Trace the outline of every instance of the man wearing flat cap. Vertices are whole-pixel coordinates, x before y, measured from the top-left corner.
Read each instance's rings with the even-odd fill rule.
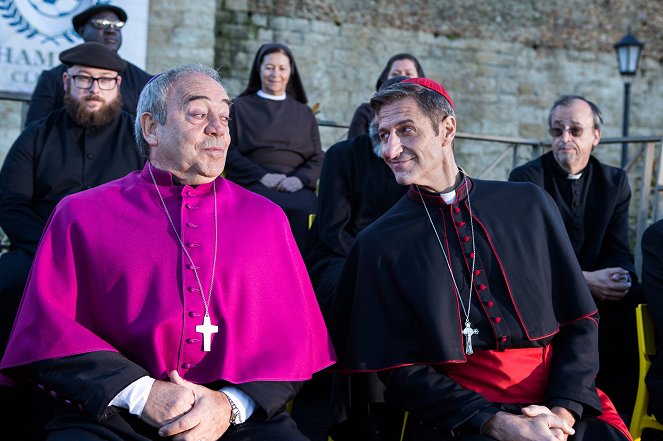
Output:
[[[62,52],[59,57],[66,68],[62,75],[64,87],[64,106],[25,128],[9,150],[0,173],[0,226],[10,239],[10,251],[0,255],[0,352],[4,351],[35,252],[45,225],[56,205],[63,197],[119,178],[143,166],[144,160],[133,136],[133,116],[122,110],[119,89],[124,80],[121,75],[127,64],[117,54],[100,43],[87,42]],[[12,387],[0,387],[0,401],[25,404],[12,405],[11,409],[32,408],[28,414],[30,421],[19,426],[34,430],[38,424],[38,404],[41,398],[29,396],[31,392]],[[8,417],[14,426],[23,415],[9,415],[3,411],[1,419]],[[24,439],[39,439],[35,436]]]
[[[598,367],[598,314],[555,203],[544,190],[532,184],[488,181],[472,178],[457,165],[453,150],[457,119],[451,97],[441,85],[427,78],[408,78],[377,93],[370,102],[378,117],[378,135],[382,143],[382,156],[400,185],[408,185],[407,194],[382,216],[359,233],[349,253],[331,311],[330,329],[338,357],[338,368],[346,372],[376,372],[386,387],[385,400],[394,406],[409,411],[404,440],[425,441],[526,441],[631,440],[628,430],[607,397],[593,384]]]
[[[85,42],[97,42],[117,53],[122,43],[122,35],[121,30],[128,18],[126,13],[122,8],[108,4],[95,5],[72,17],[73,28]],[[38,80],[32,95],[25,121],[26,125],[46,116],[51,112],[60,108],[64,105],[64,92],[62,78],[66,66],[62,64],[48,70],[43,71]],[[139,94],[151,75],[129,62],[123,60],[126,64],[126,68],[123,73],[120,89],[123,109],[131,114],[135,114]]]

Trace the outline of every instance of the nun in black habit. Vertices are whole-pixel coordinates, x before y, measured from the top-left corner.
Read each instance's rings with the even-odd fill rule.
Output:
[[[317,201],[315,192],[323,158],[317,122],[312,110],[306,105],[307,99],[292,52],[284,44],[272,43],[261,46],[254,60],[247,87],[232,103],[229,126],[232,142],[228,154],[226,168],[227,178],[258,194],[266,197],[281,206],[288,218],[297,244],[302,249],[307,234],[309,214],[315,213]]]

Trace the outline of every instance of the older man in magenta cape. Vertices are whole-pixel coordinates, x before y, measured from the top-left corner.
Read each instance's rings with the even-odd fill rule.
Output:
[[[334,363],[334,355],[317,303],[285,216],[278,206],[219,177],[230,139],[227,130],[229,100],[214,70],[196,65],[173,69],[152,80],[141,96],[137,137],[151,159],[144,169],[119,180],[63,200],[56,209],[43,236],[1,369],[7,376],[36,383],[57,399],[63,416],[50,422],[49,433],[84,439],[100,439],[91,434],[103,433],[104,439],[146,439],[183,434],[209,440],[282,439],[305,440],[283,408],[310,375]]]

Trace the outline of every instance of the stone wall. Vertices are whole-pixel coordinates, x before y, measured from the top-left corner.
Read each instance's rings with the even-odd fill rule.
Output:
[[[406,4],[380,1],[358,3],[349,1],[307,1],[219,0],[215,62],[224,72],[232,96],[238,94],[245,85],[255,52],[263,42],[277,41],[289,45],[294,52],[311,104],[320,104],[319,118],[348,123],[357,105],[372,96],[376,79],[390,55],[408,51],[419,58],[428,76],[442,82],[451,93],[456,105],[460,131],[489,135],[546,139],[546,119],[550,104],[561,94],[582,94],[596,102],[604,112],[606,123],[604,136],[620,136],[623,104],[623,87],[612,46],[625,32],[627,23],[631,24],[636,35],[648,45],[632,88],[630,134],[659,134],[663,108],[659,101],[663,87],[663,70],[661,66],[663,17],[661,4],[641,1],[601,1],[585,2],[554,0],[549,2],[413,1]],[[459,141],[457,148],[461,161],[471,173],[477,174],[493,162],[504,145]],[[619,163],[620,147],[615,145],[601,149],[596,153],[610,163]],[[322,127],[323,140],[326,148],[344,132]],[[511,163],[507,161],[488,176],[504,180]]]
[[[246,84],[252,60],[259,46],[266,42],[283,42],[292,48],[311,104],[319,104],[319,119],[348,123],[358,104],[369,99],[374,92],[374,84],[388,57],[399,52],[410,52],[420,60],[428,76],[443,83],[455,101],[459,132],[547,141],[546,126],[549,107],[561,94],[581,94],[597,103],[603,111],[605,119],[604,137],[621,137],[623,106],[623,82],[619,75],[613,44],[622,38],[630,25],[635,35],[646,44],[638,75],[634,80],[631,93],[630,135],[661,135],[663,115],[663,5],[659,2],[625,1],[505,1],[455,0],[440,2],[417,0],[405,3],[378,1],[369,2],[308,0],[218,0],[215,63],[223,69],[231,96],[238,94]],[[513,163],[509,155],[488,174],[482,174],[508,146],[502,143],[459,140],[456,145],[458,162],[471,174],[493,179],[506,179]],[[595,154],[603,161],[615,165],[620,164],[621,144],[599,146]],[[635,216],[641,183],[639,166],[629,173],[634,192],[631,213]],[[323,148],[328,147],[344,135],[344,131],[322,127]],[[518,161],[523,162],[531,157],[531,150],[523,148]],[[635,231],[632,227],[632,240],[635,249]]]

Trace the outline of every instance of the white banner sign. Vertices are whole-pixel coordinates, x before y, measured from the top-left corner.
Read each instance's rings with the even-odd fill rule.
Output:
[[[83,42],[73,28],[71,21],[73,17],[91,6],[99,4],[112,4],[125,10],[128,17],[126,26],[122,28],[123,44],[118,52],[122,58],[144,68],[146,55],[149,0],[118,0],[114,1],[94,0],[0,0],[0,92],[32,93],[38,77],[41,72],[59,64],[58,56],[60,52]]]

